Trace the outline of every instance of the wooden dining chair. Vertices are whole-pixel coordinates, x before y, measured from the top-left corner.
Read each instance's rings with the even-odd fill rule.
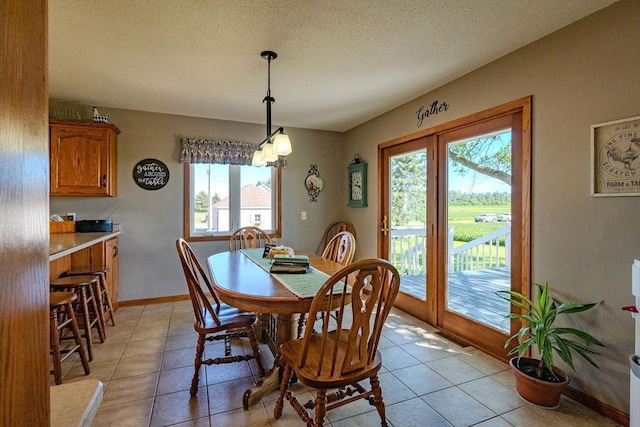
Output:
[[[196,348],[195,370],[191,385],[190,392],[193,397],[197,394],[199,379],[199,370],[202,364],[210,365],[231,363],[255,359],[260,377],[264,376],[264,370],[253,327],[256,317],[254,313],[246,312],[220,302],[208,278],[187,242],[181,238],[175,242],[186,280],[195,315],[194,322],[194,328],[198,334],[198,340]],[[205,340],[210,341],[224,340],[225,356],[202,360]],[[243,355],[232,355],[230,339],[248,337],[253,354]],[[209,294],[213,302],[209,300],[207,293]]]
[[[334,236],[340,232],[347,231],[351,233],[355,239],[356,235],[356,231],[354,226],[352,223],[345,221],[338,221],[330,224],[325,230],[321,239],[316,253],[321,254],[325,249],[327,245]]]
[[[382,426],[387,426],[381,388],[377,374],[382,366],[381,355],[377,348],[384,324],[399,290],[400,276],[395,267],[386,260],[378,259],[365,259],[346,266],[331,276],[314,297],[309,312],[309,319],[315,319],[318,313],[323,313],[322,331],[315,334],[313,322],[308,322],[303,337],[285,342],[279,347],[283,374],[279,395],[273,412],[276,419],[281,418],[285,396],[307,426],[322,426],[327,411],[359,399],[365,399],[376,408],[380,416]],[[305,385],[316,389],[316,399],[303,403],[299,402],[289,386],[293,375]],[[337,308],[339,317],[332,321],[328,307]],[[368,378],[371,388],[366,388],[359,383]],[[338,389],[329,393],[328,389]],[[308,410],[313,410],[314,418]]]
[[[355,254],[356,244],[354,235],[347,231],[342,231],[333,236],[333,237],[326,246],[322,254],[322,258],[325,258],[335,262],[343,266],[350,264],[353,260]],[[300,314],[298,319],[297,336],[301,338],[307,317],[304,313]]]
[[[259,248],[263,247],[268,243],[272,243],[271,239],[265,231],[257,227],[249,226],[238,228],[231,236],[229,242],[229,250],[233,251],[250,248]]]
[[[341,231],[332,238],[326,246],[321,257],[329,259],[344,266],[350,264],[353,260],[355,254],[356,246],[355,236],[348,231]]]

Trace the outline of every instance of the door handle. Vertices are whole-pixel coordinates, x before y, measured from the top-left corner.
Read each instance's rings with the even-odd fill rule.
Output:
[[[107,185],[107,179],[106,175],[107,174],[103,175],[102,180],[102,187],[106,187]]]
[[[113,248],[113,258],[115,258],[118,254],[118,248],[119,247],[115,246]]]
[[[386,214],[383,218],[382,222],[382,226],[381,230],[384,236],[388,236],[387,235],[389,231],[387,220],[387,216]]]

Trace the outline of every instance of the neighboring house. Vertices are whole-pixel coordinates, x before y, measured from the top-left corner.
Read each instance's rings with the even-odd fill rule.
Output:
[[[237,227],[254,226],[267,230],[272,230],[272,217],[271,213],[272,199],[271,189],[263,185],[257,186],[252,183],[242,187],[240,194],[241,208],[241,224]],[[226,230],[229,219],[229,198],[227,197],[212,205],[211,210],[212,221],[211,222],[211,228],[214,232],[220,230],[220,224],[222,224],[222,229]]]

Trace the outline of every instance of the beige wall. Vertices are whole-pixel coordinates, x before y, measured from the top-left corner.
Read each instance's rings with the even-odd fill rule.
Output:
[[[640,115],[640,1],[624,0],[601,11],[348,132],[345,159],[358,153],[372,163],[369,169],[369,189],[375,189],[377,184],[376,157],[378,144],[525,96],[533,95],[532,142],[532,278],[535,283],[549,280],[558,296],[585,302],[604,301],[601,307],[580,317],[580,326],[590,330],[608,345],[601,356],[596,356],[600,371],[578,360],[578,373],[570,372],[572,386],[624,411],[629,412],[629,354],[633,353],[633,320],[619,308],[632,303],[630,275],[633,258],[640,258],[640,197],[591,198],[590,193],[590,125]],[[358,242],[361,256],[376,256],[377,193],[372,190],[368,209],[345,208],[345,217],[353,222],[358,230]],[[435,99],[450,104],[448,111],[426,119],[421,128],[417,127],[416,112],[421,105],[430,105]]]
[[[118,196],[113,198],[50,197],[50,213],[76,212],[78,219],[97,219],[106,217],[111,211],[113,222],[121,224],[120,249],[120,297],[122,301],[187,294],[186,286],[175,248],[175,240],[183,235],[183,165],[179,163],[179,138],[192,137],[260,142],[265,133],[265,125],[234,122],[106,108],[101,107],[98,111],[110,113],[109,121],[121,129],[118,141]],[[330,132],[285,128],[292,141],[293,153],[288,156],[288,167],[282,172],[283,236],[279,241],[300,251],[315,251],[324,229],[329,222],[340,219],[343,182],[342,148],[343,134]],[[169,183],[162,189],[151,191],[142,190],[133,181],[132,172],[136,162],[146,158],[157,158],[168,166],[170,173]],[[316,202],[310,202],[304,183],[311,164],[316,164],[325,185]],[[203,265],[208,255],[228,249],[228,242],[192,243]],[[85,106],[71,106],[53,101],[50,109],[69,108],[81,109],[83,117],[91,117],[90,108]],[[301,221],[301,211],[307,211],[307,221]]]

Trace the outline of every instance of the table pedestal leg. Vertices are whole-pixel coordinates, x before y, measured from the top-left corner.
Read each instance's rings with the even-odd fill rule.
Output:
[[[280,355],[276,353],[273,367],[252,387],[245,392],[243,398],[243,406],[246,411],[254,404],[260,400],[268,393],[279,388],[281,380],[281,370]],[[277,328],[275,340],[278,345],[291,339],[292,335],[292,330],[296,327],[296,323],[293,319],[291,315],[277,315]]]
[[[270,315],[263,313],[256,313],[257,320],[254,326],[256,337],[261,343],[266,343],[266,336],[268,329],[268,323]]]
[[[261,400],[265,395],[274,390],[279,389],[281,378],[281,369],[279,356],[276,356],[273,367],[252,387],[250,389],[246,390],[243,396],[243,406],[246,411],[254,404]]]

